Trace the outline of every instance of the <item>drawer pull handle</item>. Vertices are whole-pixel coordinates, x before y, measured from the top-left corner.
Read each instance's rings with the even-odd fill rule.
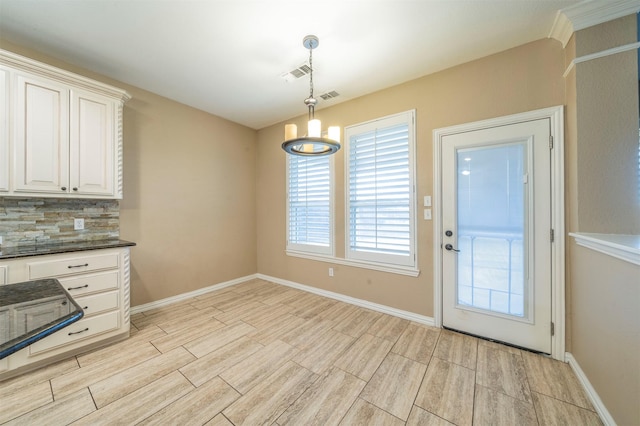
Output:
[[[87,310],[88,308],[88,306],[84,306],[83,309],[83,310]]]
[[[67,290],[69,291],[78,289],[87,288],[88,288],[88,284],[84,284],[86,285],[75,287],[69,287]]]
[[[69,332],[68,334],[69,336],[82,333],[88,331],[89,329],[88,327],[84,329],[76,332]]]
[[[86,267],[90,264],[86,263],[85,264],[77,265],[69,265],[68,267],[69,269],[82,267]]]

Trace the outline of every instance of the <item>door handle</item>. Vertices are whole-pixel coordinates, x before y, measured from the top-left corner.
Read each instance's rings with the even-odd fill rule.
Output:
[[[459,252],[461,251],[456,249],[450,244],[446,244],[445,247],[445,249],[449,251]]]

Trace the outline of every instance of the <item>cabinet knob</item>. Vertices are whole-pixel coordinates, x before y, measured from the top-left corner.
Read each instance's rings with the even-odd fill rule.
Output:
[[[72,191],[78,191],[78,188],[76,187],[71,188],[74,190]]]
[[[63,191],[66,191],[67,189],[67,188],[63,186],[62,188],[61,186],[61,190]]]

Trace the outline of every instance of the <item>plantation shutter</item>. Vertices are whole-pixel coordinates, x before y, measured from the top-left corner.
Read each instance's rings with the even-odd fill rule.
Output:
[[[332,252],[331,223],[331,204],[330,160],[329,156],[311,157],[288,155],[288,162],[289,167],[288,182],[288,249],[328,254]]]
[[[364,125],[361,132],[354,128],[357,133],[349,132],[348,143],[348,224],[349,228],[348,245],[348,256],[355,259],[414,266],[412,199],[413,195],[412,150],[412,121],[404,119],[398,123],[397,116],[387,122],[384,118],[372,124]]]

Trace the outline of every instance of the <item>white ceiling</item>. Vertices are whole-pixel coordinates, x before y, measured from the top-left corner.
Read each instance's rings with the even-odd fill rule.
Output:
[[[548,37],[558,10],[577,4],[578,0],[315,0],[83,0],[0,0],[0,37],[116,79],[256,129],[306,113],[303,101],[309,93],[309,77],[287,83],[280,75],[308,61],[308,50],[301,45],[304,35],[316,34],[321,44],[313,51],[315,96],[334,89],[341,94],[335,99],[319,102],[318,109],[529,42]]]

